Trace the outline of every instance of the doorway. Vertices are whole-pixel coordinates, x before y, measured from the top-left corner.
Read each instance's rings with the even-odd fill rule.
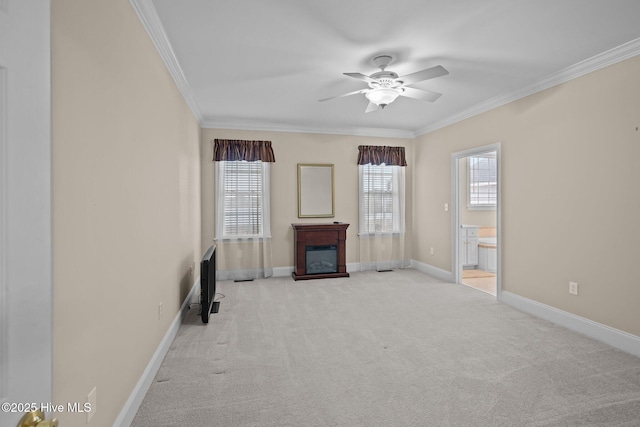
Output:
[[[454,282],[465,285],[498,297],[501,291],[500,204],[500,143],[458,152],[452,155],[452,190],[453,262]]]

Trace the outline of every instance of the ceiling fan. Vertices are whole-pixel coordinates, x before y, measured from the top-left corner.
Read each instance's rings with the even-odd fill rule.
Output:
[[[426,80],[447,75],[449,72],[443,67],[439,65],[419,71],[400,77],[395,72],[385,70],[388,65],[392,62],[393,58],[389,55],[382,55],[374,57],[372,61],[375,66],[379,67],[382,70],[369,76],[359,73],[343,73],[346,75],[364,81],[368,83],[369,88],[359,90],[340,95],[319,100],[323,101],[358,94],[364,94],[369,101],[369,103],[365,111],[366,113],[377,110],[379,107],[383,109],[389,104],[393,102],[399,96],[403,96],[426,101],[433,102],[439,98],[442,94],[426,90],[410,87],[409,85]]]

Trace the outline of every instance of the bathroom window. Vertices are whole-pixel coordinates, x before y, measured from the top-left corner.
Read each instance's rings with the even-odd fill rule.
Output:
[[[497,204],[497,160],[496,151],[468,157],[467,165],[468,195],[468,209],[495,209]]]

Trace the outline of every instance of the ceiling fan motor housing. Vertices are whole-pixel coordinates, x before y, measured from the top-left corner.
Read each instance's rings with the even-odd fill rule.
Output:
[[[382,70],[369,76],[373,80],[368,83],[369,87],[373,90],[365,94],[369,101],[377,105],[383,109],[390,103],[394,101],[403,91],[401,87],[403,81],[398,81],[398,74],[392,71],[386,71],[385,69],[393,59],[390,55],[381,55],[372,60],[373,64]]]
[[[401,81],[397,81],[398,76],[395,72],[389,71],[381,71],[373,74],[369,77],[376,80],[376,82],[369,82],[369,86],[372,88],[377,88],[381,87],[392,88],[399,87],[402,83]]]

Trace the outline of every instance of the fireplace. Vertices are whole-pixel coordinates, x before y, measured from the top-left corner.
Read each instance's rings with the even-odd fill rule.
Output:
[[[346,256],[345,251],[346,229],[350,224],[336,223],[328,224],[292,224],[294,231],[294,271],[291,276],[296,280],[341,277],[349,277],[346,268]]]

